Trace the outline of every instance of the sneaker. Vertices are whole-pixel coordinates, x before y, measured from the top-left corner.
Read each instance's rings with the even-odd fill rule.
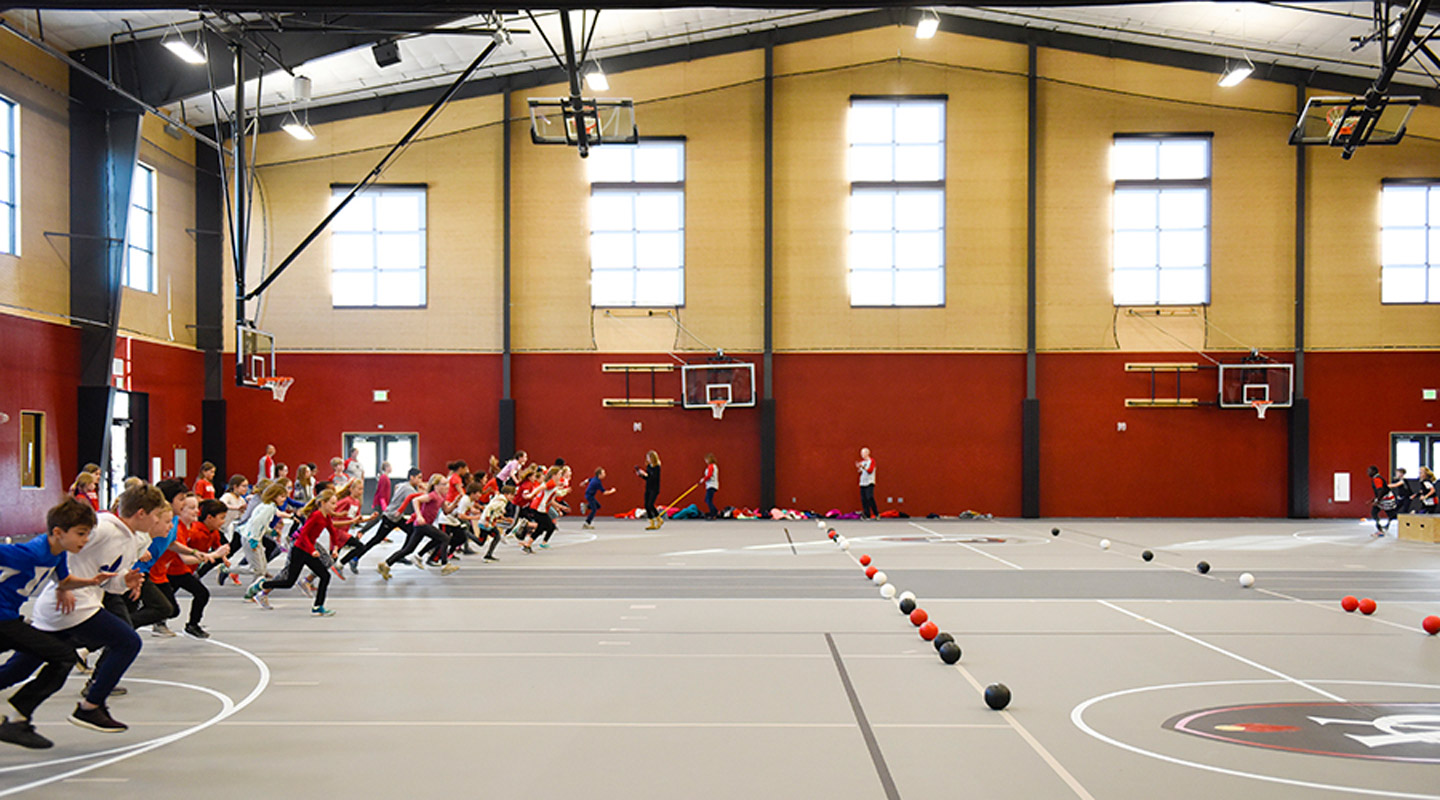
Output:
[[[231,574],[228,568],[222,566],[217,569],[217,585],[223,587]]]
[[[341,581],[348,580],[344,573],[343,567],[339,564],[334,564],[331,566],[331,570]]]
[[[170,630],[165,622],[157,622],[152,625],[151,631],[153,636],[162,637],[174,637],[177,635],[174,631]]]
[[[210,635],[202,627],[195,623],[188,623],[184,628],[184,632],[188,635],[200,639],[208,639]]]
[[[491,555],[486,555],[483,560],[489,562],[498,562],[499,560],[498,558]]]
[[[259,606],[267,610],[273,610],[273,608],[269,601],[269,591],[265,590],[257,594],[255,599]]]
[[[45,749],[53,746],[53,742],[37,733],[29,720],[11,720],[7,717],[0,725],[0,741],[6,742],[33,749]]]
[[[312,616],[321,616],[325,617],[334,616],[335,612],[322,606],[317,606],[312,608],[311,612]]]
[[[543,549],[549,549],[550,545],[546,542],[539,543],[539,547]]]
[[[309,577],[299,582],[299,587],[309,596],[314,596],[316,590],[311,578]]]
[[[70,722],[78,726],[104,733],[119,733],[128,730],[128,726],[116,720],[109,714],[108,709],[105,705],[99,705],[95,708],[86,710],[78,703],[75,710],[69,717]]]
[[[417,555],[416,556],[412,556],[407,560],[410,564],[418,569],[425,569],[425,562],[423,558]]]
[[[441,569],[441,575],[448,575],[452,574],[461,568],[455,564],[446,564]]]
[[[258,579],[247,588],[244,594],[244,599],[250,600],[254,599],[261,590],[263,579]]]
[[[391,571],[389,563],[384,561],[378,563],[377,569],[379,573],[385,581],[389,581],[391,578]]]
[[[589,530],[593,530],[594,528],[593,524],[587,523],[582,524],[582,529]]]
[[[109,693],[108,697],[124,696],[128,694],[128,688],[117,684]],[[82,689],[81,696],[87,696],[92,688],[93,680],[87,680]]]
[[[88,662],[89,650],[85,648],[76,648],[77,660],[75,670],[81,674],[91,674],[92,670]]]
[[[349,568],[352,574],[358,575],[359,571],[359,564],[358,559],[348,561]]]
[[[533,549],[528,545],[522,545],[522,552],[529,554],[533,554]]]

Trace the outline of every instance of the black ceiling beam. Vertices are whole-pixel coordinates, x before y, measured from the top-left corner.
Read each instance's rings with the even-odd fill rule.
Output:
[[[890,8],[782,28],[777,28],[605,58],[606,71],[610,74],[763,48],[768,43],[779,45],[839,35],[915,21],[919,12]],[[1042,47],[1220,74],[1226,65],[1224,57],[941,14],[941,31]],[[311,106],[307,112],[311,125],[430,105],[442,91],[439,87],[329,105]],[[1255,78],[1360,95],[1372,85],[1372,79],[1282,66],[1259,64]],[[566,83],[568,75],[557,66],[469,81],[456,95],[456,99],[495,95],[505,90],[518,91],[545,85]],[[1432,87],[1394,86],[1394,90],[1420,96],[1426,104],[1440,106],[1440,91]],[[277,131],[284,115],[277,113],[262,119],[262,130]]]
[[[253,57],[246,80],[277,68],[275,61],[288,70],[321,57],[395,38],[391,30],[397,21],[394,15],[304,13],[284,16],[274,20],[245,25],[232,31],[237,36],[247,37],[275,58],[272,62]],[[118,36],[113,44],[75,50],[70,55],[90,69],[109,78],[152,105],[159,106],[209,92],[211,77],[204,66],[184,64],[162,46],[162,32],[138,39]],[[228,42],[215,29],[231,34],[233,25],[212,18],[212,24],[197,31],[187,22],[185,36],[192,41],[200,35],[212,57],[210,67],[216,89],[234,84],[233,59],[228,57]],[[423,30],[454,23],[469,16],[450,14],[415,14],[405,16],[406,29]]]

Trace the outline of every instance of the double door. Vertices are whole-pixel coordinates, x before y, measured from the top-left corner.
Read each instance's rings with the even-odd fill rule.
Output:
[[[342,452],[348,456],[352,449],[360,451],[358,457],[365,476],[365,508],[369,508],[374,494],[380,465],[389,462],[392,486],[397,482],[403,482],[409,470],[418,464],[418,433],[344,433]]]

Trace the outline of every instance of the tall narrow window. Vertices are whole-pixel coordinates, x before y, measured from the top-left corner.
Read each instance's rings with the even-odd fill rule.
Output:
[[[1196,305],[1209,303],[1211,141],[1209,135],[1116,135],[1112,148],[1111,163],[1114,182],[1112,280],[1114,305]]]
[[[333,222],[331,235],[332,301],[334,307],[424,307],[427,302],[426,267],[426,188],[422,186],[383,186],[369,188],[353,199]],[[331,201],[337,203],[350,191],[350,186],[334,186]]]
[[[852,98],[848,121],[850,198],[849,213],[848,262],[849,289],[852,306],[939,306],[945,304],[945,100],[941,98]]]
[[[18,254],[18,166],[16,157],[18,134],[18,105],[0,96],[0,254]]]
[[[1382,190],[1381,275],[1381,302],[1388,304],[1440,303],[1440,182],[1396,180],[1384,182]]]
[[[644,140],[634,145],[604,145],[591,151],[587,165],[591,189],[589,213],[590,221],[591,293],[593,307],[678,306],[684,305],[685,233],[685,144],[683,140]]]
[[[154,169],[138,161],[133,176],[129,217],[126,233],[126,260],[124,285],[136,291],[156,292],[155,261],[155,238],[156,181]]]
[[[44,476],[45,456],[44,427],[44,412],[20,411],[20,475],[22,488],[43,488],[45,484]]]

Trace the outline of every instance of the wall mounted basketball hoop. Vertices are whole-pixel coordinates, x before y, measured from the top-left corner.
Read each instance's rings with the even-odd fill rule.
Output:
[[[1258,418],[1263,420],[1268,409],[1272,404],[1272,402],[1267,400],[1255,400],[1250,403],[1257,413]]]
[[[717,420],[722,419],[726,407],[730,402],[726,399],[716,399],[709,402],[712,412],[713,418]]]
[[[294,382],[294,378],[287,376],[275,376],[271,377],[260,378],[260,384],[261,388],[271,391],[273,399],[278,402],[284,402],[286,394],[291,386]]]

